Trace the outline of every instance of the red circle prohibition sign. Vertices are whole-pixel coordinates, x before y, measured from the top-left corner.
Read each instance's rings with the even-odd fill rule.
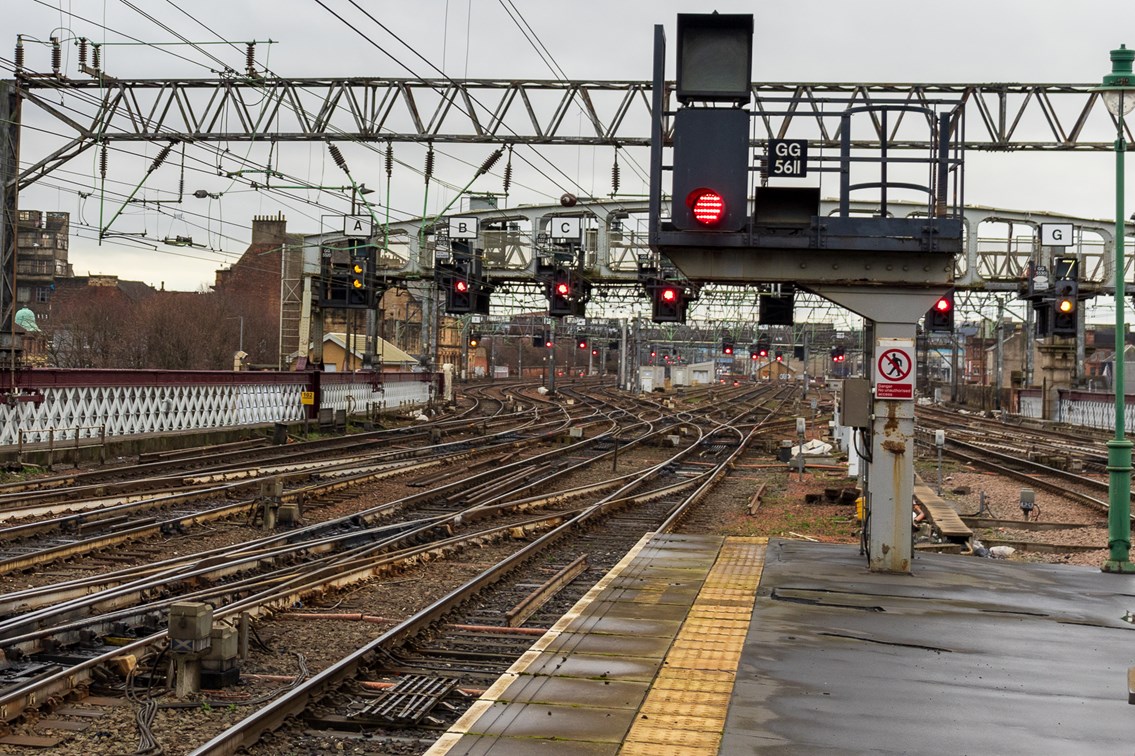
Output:
[[[880,379],[889,382],[896,382],[903,381],[911,373],[912,361],[905,351],[898,349],[888,349],[881,354],[878,360],[878,372]]]

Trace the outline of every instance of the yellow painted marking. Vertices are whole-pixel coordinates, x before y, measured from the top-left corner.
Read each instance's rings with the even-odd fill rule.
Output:
[[[721,741],[728,705],[764,562],[767,538],[727,538],[707,578],[619,752],[620,756],[716,756]]]

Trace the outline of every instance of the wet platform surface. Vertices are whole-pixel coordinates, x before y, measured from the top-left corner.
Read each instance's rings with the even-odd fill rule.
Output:
[[[1135,664],[1135,626],[1122,618],[1135,607],[1135,577],[1104,574],[1092,569],[931,554],[919,554],[911,576],[870,574],[854,547],[772,540],[769,545],[754,614],[734,688],[720,753],[1069,754],[1129,754],[1135,752],[1135,707],[1127,703],[1127,668]]]
[[[1135,706],[1128,705],[1127,671],[1135,662],[1135,627],[1123,617],[1135,608],[1135,576],[1106,575],[1095,570],[933,554],[917,554],[913,575],[871,574],[857,547],[792,541],[668,535],[645,539],[471,708],[429,754],[649,754],[653,755],[890,753],[897,754],[1127,754],[1135,752]]]

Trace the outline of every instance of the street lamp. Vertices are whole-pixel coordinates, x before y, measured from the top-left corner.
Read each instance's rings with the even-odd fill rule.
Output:
[[[1129,560],[1131,538],[1130,513],[1132,442],[1125,439],[1124,288],[1125,263],[1124,160],[1127,146],[1124,133],[1125,117],[1135,106],[1135,79],[1132,68],[1135,52],[1123,46],[1111,51],[1112,73],[1104,77],[1102,85],[1097,88],[1109,112],[1116,120],[1117,136],[1115,143],[1116,161],[1115,299],[1115,438],[1108,442],[1109,498],[1109,558],[1101,569],[1106,572],[1121,573],[1135,573],[1135,567]]]

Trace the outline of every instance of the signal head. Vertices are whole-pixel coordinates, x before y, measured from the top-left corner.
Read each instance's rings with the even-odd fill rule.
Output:
[[[660,298],[663,302],[670,303],[676,302],[678,298],[678,293],[676,289],[672,287],[666,287],[661,290]]]
[[[454,285],[455,291],[462,293],[466,293],[469,289],[469,285],[467,281],[463,280],[457,280]]]
[[[687,197],[686,202],[695,220],[705,226],[714,226],[718,224],[724,219],[727,208],[723,197],[714,190],[706,188],[699,188],[690,193]]]
[[[555,285],[555,294],[562,297],[567,297],[570,293],[570,285],[565,282],[560,282]]]

